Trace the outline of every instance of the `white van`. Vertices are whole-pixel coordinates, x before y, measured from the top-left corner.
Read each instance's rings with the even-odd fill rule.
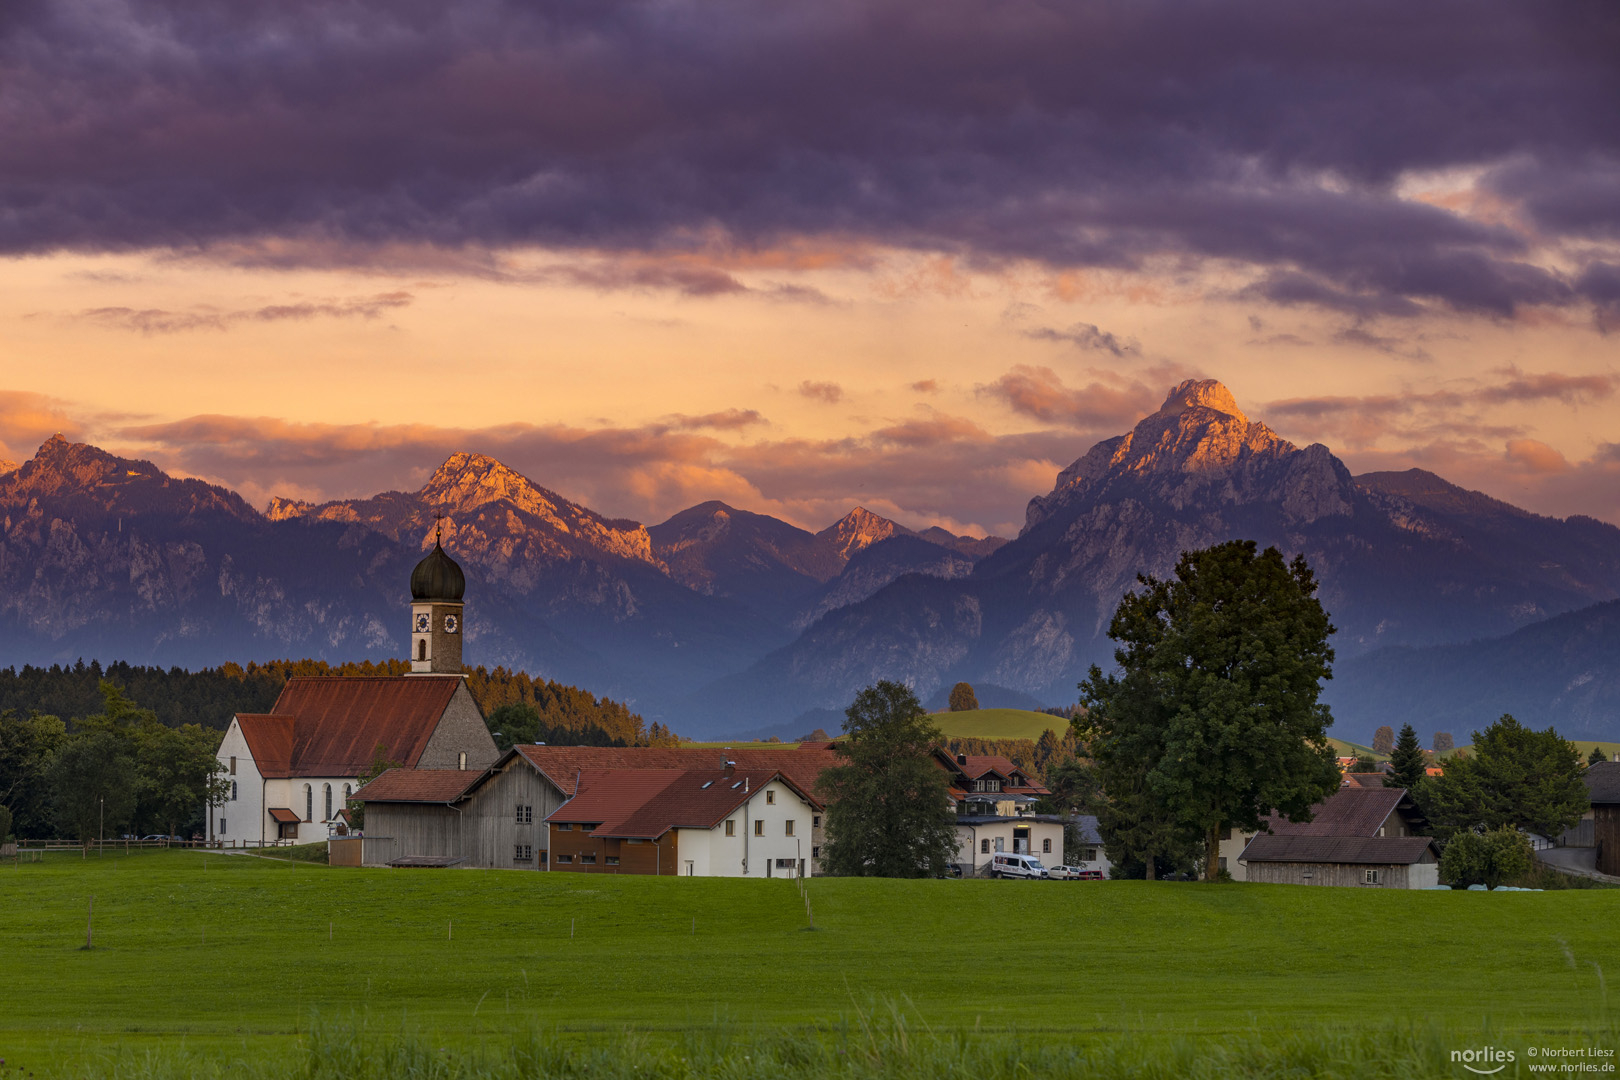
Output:
[[[1004,877],[1011,878],[1042,879],[1048,876],[1047,870],[1036,857],[1024,854],[996,853],[991,868],[991,876],[998,878]]]

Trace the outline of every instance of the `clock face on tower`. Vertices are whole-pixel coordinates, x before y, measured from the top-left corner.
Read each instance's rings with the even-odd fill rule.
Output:
[[[425,633],[429,631],[431,626],[429,613],[418,613],[415,619],[415,631],[421,633]]]
[[[446,633],[454,634],[458,632],[459,626],[459,619],[455,614],[445,615],[444,622],[444,629]]]

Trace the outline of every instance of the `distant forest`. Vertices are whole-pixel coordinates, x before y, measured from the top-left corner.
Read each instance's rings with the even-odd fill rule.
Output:
[[[225,665],[196,671],[81,661],[72,666],[0,668],[0,714],[24,717],[36,712],[69,721],[102,713],[105,705],[99,687],[103,679],[118,685],[137,706],[152,710],[166,727],[194,724],[223,731],[235,713],[269,712],[288,678],[294,676],[367,676],[407,674],[410,666],[402,660],[335,664],[308,659]],[[567,732],[586,745],[648,745],[669,742],[672,734],[660,724],[648,725],[621,703],[598,697],[585,690],[498,667],[491,669],[466,668],[469,690],[486,716],[503,705],[529,705],[555,743]]]

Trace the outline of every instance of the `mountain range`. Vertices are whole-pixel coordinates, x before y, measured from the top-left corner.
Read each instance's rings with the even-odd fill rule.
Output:
[[[8,663],[68,662],[81,656],[190,666],[291,655],[340,660],[401,655],[408,571],[437,533],[468,575],[467,657],[590,687],[691,735],[794,729],[806,712],[838,708],[877,677],[907,679],[925,699],[960,679],[1013,699],[1067,705],[1089,664],[1110,662],[1107,620],[1138,573],[1168,574],[1181,551],[1240,536],[1308,557],[1336,626],[1341,678],[1328,686],[1342,736],[1360,738],[1394,715],[1416,714],[1420,731],[1481,726],[1514,701],[1527,721],[1575,714],[1586,737],[1620,733],[1620,652],[1589,644],[1580,663],[1515,673],[1561,641],[1612,641],[1620,615],[1600,606],[1620,598],[1620,529],[1588,517],[1544,518],[1421,471],[1354,475],[1322,444],[1299,448],[1245,415],[1223,385],[1205,379],[1174,387],[1159,410],[1125,433],[1092,446],[1029,503],[1024,528],[1011,540],[912,530],[858,507],[819,533],[718,502],[701,503],[652,526],[596,514],[482,454],[453,453],[420,490],[314,504],[275,497],[262,513],[228,490],[55,437],[0,480],[0,647]],[[1466,675],[1482,656],[1494,657],[1488,680]]]

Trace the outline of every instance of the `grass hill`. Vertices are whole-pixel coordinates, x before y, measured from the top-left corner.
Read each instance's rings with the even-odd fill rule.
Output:
[[[0,870],[0,985],[23,987],[0,1012],[0,1041],[9,1075],[113,1075],[112,1059],[130,1056],[118,1076],[163,1077],[168,1054],[264,1063],[254,1074],[307,1075],[293,1064],[313,1024],[352,1024],[379,1038],[413,1037],[436,1052],[472,1053],[505,1039],[623,1040],[632,1031],[644,1047],[673,1046],[683,1055],[707,1045],[859,1033],[872,1018],[908,1014],[915,1038],[996,1034],[1012,1052],[1029,1045],[1161,1047],[1186,1039],[1285,1037],[1354,1028],[1378,1070],[1235,1067],[1228,1075],[1412,1075],[1377,1059],[1371,1033],[1416,1025],[1435,1045],[1470,1046],[1486,1016],[1492,1043],[1604,1024],[1602,972],[1620,970],[1620,940],[1591,930],[1612,920],[1620,894],[1603,890],[1506,894],[1130,882],[1072,883],[818,878],[806,883],[815,933],[795,882],[531,872],[363,870],[179,851],[83,859],[66,853]],[[981,940],[989,914],[1020,931],[1018,977],[999,980],[993,993],[939,960],[941,943]],[[1391,927],[1422,927],[1426,961],[1392,965],[1383,950],[1346,948],[1345,942],[1387,939]],[[95,949],[83,951],[89,896],[94,896]],[[1072,1068],[1063,1075],[1125,1075],[1119,1068]],[[520,1075],[602,1075],[534,1066]],[[1171,1063],[1132,1075],[1191,1075]],[[94,1061],[94,1070],[63,1067],[71,1054]],[[701,1074],[673,1068],[641,1073],[675,1078]],[[941,1075],[896,1065],[882,1075]],[[440,1066],[411,1075],[465,1075]],[[1180,1043],[1190,1063],[1206,1054]],[[723,1075],[764,1075],[744,1066]]]
[[[945,735],[953,737],[971,737],[987,739],[1019,739],[1038,740],[1043,732],[1050,729],[1061,736],[1069,722],[1062,717],[1028,710],[1008,708],[985,708],[954,712],[946,711],[933,714],[933,719]]]

